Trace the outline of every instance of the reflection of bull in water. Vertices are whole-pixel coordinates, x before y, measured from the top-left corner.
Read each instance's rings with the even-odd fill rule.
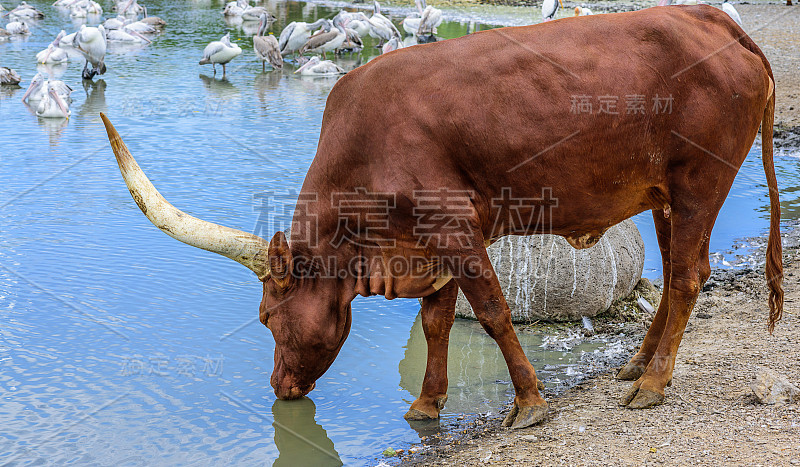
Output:
[[[781,317],[783,306],[780,210],[772,150],[775,92],[770,65],[760,49],[727,14],[711,6],[650,8],[634,12],[566,18],[537,25],[484,31],[455,39],[401,49],[382,56],[340,78],[328,97],[317,153],[307,173],[293,219],[290,242],[280,230],[269,240],[190,217],[166,202],[147,179],[107,119],[108,135],[129,189],[142,211],[163,231],[188,244],[222,254],[252,269],[263,283],[260,318],[275,338],[275,365],[270,381],[279,399],[298,399],[310,392],[338,355],[351,328],[351,303],[357,295],[423,298],[422,321],[428,348],[427,366],[421,392],[405,416],[409,419],[436,419],[446,400],[448,340],[459,288],[464,293],[484,328],[502,350],[515,390],[514,406],[503,424],[519,429],[544,420],[548,405],[537,389],[538,379],[512,327],[509,309],[485,247],[504,235],[561,234],[574,248],[590,248],[613,225],[647,210],[653,215],[668,288],[642,346],[618,377],[637,380],[622,401],[630,408],[646,408],[662,403],[676,361],[678,348],[698,294],[710,274],[708,251],[711,231],[732,184],[762,125],[762,157],[771,205],[767,267],[770,330]],[[571,97],[632,96],[645,102],[629,111],[581,112],[570,111]],[[363,221],[369,213],[336,211],[331,202],[346,194],[348,202],[390,206],[383,230]],[[647,100],[661,96],[677,103],[670,111],[646,110]],[[542,200],[550,209],[541,223],[534,204],[522,211],[519,204]],[[416,264],[419,269],[395,271],[393,265]],[[346,243],[341,237],[343,223],[349,231]]]
[[[280,452],[279,456],[273,464],[274,467],[321,466],[319,467],[344,465],[335,449],[334,444],[329,438],[325,429],[315,421],[316,407],[313,401],[306,397],[297,401],[291,402],[276,400],[272,407],[274,433],[274,442]]]
[[[494,411],[498,405],[506,402],[513,391],[509,382],[509,373],[501,352],[477,321],[457,320],[451,329],[449,337],[450,351],[448,355],[448,411],[452,413],[469,413]],[[413,324],[403,358],[399,364],[400,386],[412,394],[419,394],[422,388],[427,356],[421,316],[418,315]]]

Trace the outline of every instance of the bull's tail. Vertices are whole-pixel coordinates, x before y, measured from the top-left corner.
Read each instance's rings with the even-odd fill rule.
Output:
[[[769,192],[770,206],[770,228],[766,256],[766,264],[765,269],[767,284],[769,288],[769,333],[773,332],[775,324],[782,318],[784,299],[784,292],[782,288],[783,271],[782,258],[782,244],[780,230],[781,207],[779,201],[779,195],[773,160],[773,134],[775,98],[774,82],[770,72],[769,90],[770,94],[763,114],[761,127],[762,143],[762,160],[764,168]]]
[[[742,45],[760,58],[768,76],[768,91],[767,102],[763,112],[761,125],[762,145],[762,160],[764,168],[769,192],[770,206],[770,228],[766,256],[765,274],[769,291],[769,304],[770,310],[768,328],[771,334],[775,325],[783,316],[784,292],[782,288],[783,271],[782,256],[782,247],[780,231],[780,211],[779,194],[773,160],[773,135],[775,100],[775,90],[774,79],[770,64],[766,57],[754,41],[736,24],[727,17],[731,33]]]

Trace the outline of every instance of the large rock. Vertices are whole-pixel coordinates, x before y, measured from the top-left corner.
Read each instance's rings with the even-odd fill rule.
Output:
[[[772,405],[780,405],[790,403],[795,400],[800,401],[800,389],[789,381],[786,377],[781,375],[774,371],[767,369],[762,369],[751,384],[751,388],[760,403]]]
[[[489,247],[488,251],[511,311],[513,322],[530,322],[535,320],[556,321],[569,321],[580,320],[582,316],[592,317],[608,309],[614,300],[630,295],[641,276],[644,263],[644,244],[640,234],[633,221],[627,220],[610,228],[596,245],[587,249],[577,250],[571,247],[563,237],[551,235],[521,236],[507,236]],[[460,291],[455,316],[475,319],[474,311]]]

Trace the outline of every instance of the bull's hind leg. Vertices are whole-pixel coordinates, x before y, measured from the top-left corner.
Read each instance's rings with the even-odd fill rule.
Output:
[[[671,225],[671,220],[665,217],[665,212],[661,209],[652,210],[658,243],[662,259],[662,267],[664,283],[664,292],[657,312],[639,350],[619,372],[617,378],[623,380],[636,380],[643,375],[661,339],[669,311],[669,291],[671,264],[670,259]]]
[[[511,322],[511,314],[486,250],[482,235],[475,229],[469,238],[459,237],[470,245],[452,245],[448,248],[437,250],[442,256],[442,260],[451,271],[457,283],[470,303],[476,316],[488,335],[496,341],[505,359],[516,395],[512,409],[502,424],[514,428],[522,428],[536,424],[545,418],[548,405],[539,393],[538,382],[534,368],[524,353]]]
[[[708,251],[710,235],[720,205],[700,213],[692,211],[690,207],[672,207],[673,214],[670,247],[670,275],[668,291],[668,310],[663,332],[643,375],[636,381],[623,399],[623,403],[630,408],[645,408],[660,404],[664,399],[664,388],[672,378],[677,352],[687,323],[703,283],[707,280],[710,274]],[[686,197],[694,201],[694,197]]]
[[[447,399],[447,363],[449,334],[454,321],[455,305],[459,286],[452,280],[434,294],[424,297],[421,312],[422,325],[427,344],[427,365],[420,396],[412,404],[405,416],[406,420],[424,420],[437,418]]]

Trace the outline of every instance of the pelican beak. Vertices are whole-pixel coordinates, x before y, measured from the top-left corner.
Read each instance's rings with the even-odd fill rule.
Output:
[[[56,92],[55,89],[50,89],[49,93],[54,99],[64,115],[64,117],[68,119],[70,114],[68,108],[64,102]]]
[[[559,0],[559,3],[562,9],[564,8],[564,6],[562,0]]]
[[[137,31],[131,30],[130,32],[134,35],[140,38],[145,41],[149,44],[152,42]]]
[[[303,65],[294,72],[295,74],[300,72],[308,67],[311,63],[310,59],[308,62]]]
[[[52,53],[54,50],[54,48],[53,47],[49,47],[46,54],[44,58],[40,63],[42,64],[46,64],[49,57]]]
[[[22,98],[23,103],[33,91],[33,81],[32,81],[29,86]]]

